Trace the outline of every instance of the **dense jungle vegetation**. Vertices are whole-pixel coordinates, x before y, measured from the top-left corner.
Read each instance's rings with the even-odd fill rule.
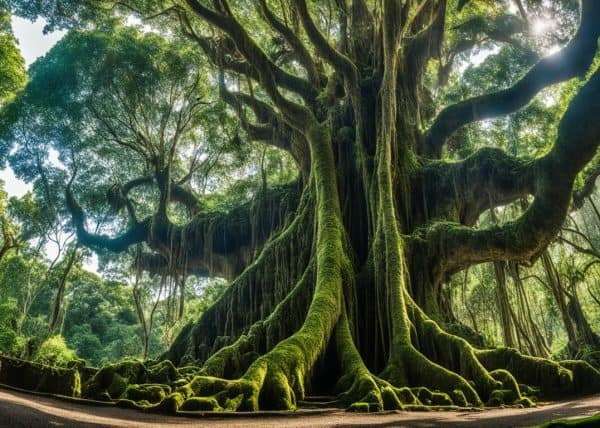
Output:
[[[296,409],[316,394],[355,411],[373,411],[430,406],[531,406],[540,400],[600,391],[600,194],[595,185],[600,169],[600,54],[600,2],[593,0],[121,0],[0,0],[0,162],[33,187],[22,197],[9,196],[9,188],[0,190],[0,381],[26,388],[116,402],[124,406],[168,411]],[[65,37],[26,70],[11,28],[10,15],[46,20],[48,30],[67,30]],[[92,259],[98,259],[97,272],[88,270]]]

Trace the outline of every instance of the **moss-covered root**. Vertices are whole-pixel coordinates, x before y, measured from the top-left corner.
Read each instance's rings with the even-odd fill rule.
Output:
[[[87,398],[99,400],[109,401],[121,398],[125,392],[129,384],[141,384],[146,383],[147,375],[147,370],[142,362],[135,360],[122,361],[122,362],[105,366],[98,371],[84,386],[83,391],[83,395]]]
[[[260,343],[264,341],[264,326],[261,320],[252,326],[247,334],[241,335],[233,344],[223,347],[214,354],[205,362],[200,371],[199,374],[206,376],[233,379],[241,377],[252,363],[259,357],[258,351],[260,347]]]
[[[478,394],[472,385],[463,377],[435,363],[418,351],[411,344],[400,347],[394,355],[401,356],[400,362],[397,358],[389,362],[387,366],[381,374],[382,378],[387,380],[394,385],[403,385],[420,386],[442,392],[453,398],[457,403],[464,401],[463,405],[480,406],[483,404]]]
[[[585,362],[579,361],[564,361],[560,363],[541,358],[526,356],[511,348],[500,348],[491,350],[476,350],[476,355],[480,362],[489,370],[494,370],[500,368],[508,370],[515,378],[521,384],[537,387],[540,396],[546,398],[556,398],[576,394],[594,393],[600,390],[600,372]]]
[[[194,377],[191,382],[176,389],[174,393],[167,397],[157,406],[156,410],[172,413],[179,411],[256,411],[260,409],[269,410],[295,410],[297,400],[304,398],[304,380],[308,370],[314,363],[311,350],[304,345],[309,342],[304,332],[299,332],[280,343],[270,352],[256,359],[241,378],[236,380],[230,380],[202,375]]]
[[[405,404],[421,404],[409,388],[396,388],[389,383],[373,375],[365,365],[353,341],[345,312],[344,310],[335,328],[334,339],[341,370],[343,374],[337,382],[336,389],[339,393],[338,400],[352,411],[369,412],[387,410],[398,410],[403,409]]]
[[[473,383],[477,392],[484,401],[489,400],[493,392],[499,389],[503,389],[502,383],[493,377],[477,358],[475,348],[462,338],[448,333],[441,328],[436,322],[432,320],[407,296],[409,304],[409,314],[414,326],[414,336],[413,340],[418,349],[428,358],[449,370],[456,373]]]
[[[270,351],[253,362],[242,377],[236,380],[229,380],[206,376],[197,376],[189,383],[178,388],[156,408],[161,411],[174,412],[179,410],[254,411],[261,409],[274,410],[296,410],[296,402],[304,397],[304,381],[319,356],[324,350],[339,316],[341,298],[338,294],[339,283],[330,282],[321,285],[317,284],[314,297],[306,319],[299,331],[279,343]]]
[[[560,361],[560,365],[568,370],[572,371],[573,377],[574,388],[577,393],[586,394],[598,393],[600,390],[600,371],[585,361],[577,360],[566,360]]]

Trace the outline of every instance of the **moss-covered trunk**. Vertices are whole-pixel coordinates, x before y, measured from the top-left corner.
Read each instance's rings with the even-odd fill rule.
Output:
[[[469,342],[439,327],[445,317],[440,288],[450,275],[478,262],[504,260],[528,260],[538,255],[556,233],[565,218],[575,177],[595,152],[600,132],[591,126],[578,131],[575,118],[582,112],[599,112],[600,74],[573,102],[561,124],[554,149],[534,162],[525,162],[493,149],[483,150],[458,163],[440,161],[435,139],[444,140],[457,127],[474,120],[474,108],[459,106],[466,118],[442,114],[427,136],[422,131],[433,109],[422,80],[429,60],[440,53],[447,2],[405,2],[381,0],[372,13],[363,1],[356,0],[348,13],[356,29],[337,51],[320,32],[303,0],[293,1],[307,36],[317,52],[336,70],[314,96],[298,87],[299,79],[276,67],[222,1],[215,12],[195,0],[186,1],[192,12],[228,36],[239,54],[252,66],[251,78],[258,81],[274,108],[268,113],[284,123],[297,144],[306,146],[311,155],[300,163],[303,191],[292,221],[278,221],[278,231],[263,244],[253,247],[258,253],[218,302],[179,334],[165,358],[182,367],[166,380],[169,393],[154,406],[160,410],[225,410],[296,409],[308,393],[334,394],[336,402],[358,410],[398,409],[408,405],[468,405],[533,404],[527,395],[546,396],[600,389],[600,372],[581,362],[558,362],[524,356],[511,349],[477,350]],[[187,262],[201,264],[207,257],[205,222],[201,217],[182,229],[168,228],[165,209],[160,224],[151,223],[151,239],[158,250],[184,247]],[[93,396],[140,401],[139,387],[132,397],[122,384],[152,382],[154,378],[138,367],[118,366],[99,372],[86,388]],[[520,220],[505,226],[481,230],[471,228],[483,211],[528,193],[536,194],[535,201]],[[245,231],[243,243],[234,233],[223,233],[230,254],[247,246],[253,233]],[[280,26],[282,36],[297,46],[301,41]],[[292,101],[281,88],[300,94],[301,102]],[[492,204],[487,196],[491,191],[498,196]],[[222,87],[223,96],[236,98]],[[571,162],[562,162],[568,152]]]
[[[396,104],[398,91],[406,91],[407,99],[415,97],[415,88],[405,81],[382,77],[378,92],[364,91],[374,97],[361,103],[376,108],[342,121],[338,115],[307,128],[306,137],[310,144],[312,166],[295,219],[266,245],[259,257],[234,281],[227,293],[194,324],[185,328],[166,356],[178,364],[193,364],[199,369],[177,393],[177,406],[184,409],[202,404],[212,409],[294,409],[308,393],[334,395],[338,402],[358,410],[398,409],[408,405],[449,405],[514,404],[531,405],[534,396],[548,396],[600,387],[600,373],[582,363],[561,364],[522,355],[512,350],[479,351],[462,338],[445,332],[437,322],[444,319],[439,303],[443,279],[442,262],[431,258],[419,243],[405,238],[427,225],[427,217],[416,202],[423,198],[417,178],[419,163],[413,148],[420,144],[411,131],[418,105]],[[348,138],[348,128],[356,129],[356,121],[362,121],[362,138]],[[399,59],[390,53],[390,61],[398,63]]]

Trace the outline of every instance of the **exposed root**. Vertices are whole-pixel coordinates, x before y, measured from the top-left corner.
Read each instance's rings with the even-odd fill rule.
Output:
[[[305,309],[309,306],[314,276],[314,258],[294,288],[265,320],[256,322],[247,333],[240,336],[233,344],[222,348],[211,356],[203,365],[200,373],[204,375],[232,379],[241,377],[255,360],[272,349],[279,342],[292,334],[284,329],[298,329],[301,323],[301,319],[307,315]]]
[[[540,397],[549,398],[563,397],[569,395],[596,392],[600,389],[600,372],[584,361],[571,361],[557,362],[541,358],[526,356],[511,348],[499,348],[491,350],[477,350],[476,355],[478,359],[488,370],[505,369],[521,384],[536,387]]]
[[[389,383],[373,375],[365,365],[353,342],[346,315],[343,313],[336,327],[335,340],[341,368],[344,374],[338,381],[336,388],[339,393],[338,400],[352,411],[369,412],[387,410],[402,410],[405,404],[421,404],[409,388],[396,388]]]
[[[416,387],[421,386],[448,394],[451,397],[455,397],[458,403],[464,401],[466,405],[478,406],[482,405],[481,399],[471,384],[463,377],[437,364],[418,351],[411,345],[407,345],[396,351],[398,355],[402,356],[401,361],[395,361],[390,363],[382,373],[381,376],[395,385],[410,385]],[[455,401],[451,400],[448,404],[452,404]]]
[[[473,346],[462,338],[445,332],[437,323],[429,318],[414,302],[408,295],[409,313],[413,323],[413,341],[421,352],[429,358],[449,370],[474,383],[475,388],[483,400],[487,400],[494,390],[501,388],[502,384],[493,378],[477,358]]]

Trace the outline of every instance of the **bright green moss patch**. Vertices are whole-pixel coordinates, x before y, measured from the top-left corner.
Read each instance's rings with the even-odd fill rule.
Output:
[[[458,406],[462,407],[466,407],[468,406],[468,402],[464,394],[461,390],[457,389],[455,389],[451,394],[453,402]]]
[[[132,384],[127,387],[124,394],[124,398],[135,401],[140,401],[145,400],[151,403],[156,404],[163,400],[171,391],[171,389],[168,385],[156,384],[144,384],[140,385]]]
[[[179,410],[184,411],[222,411],[223,409],[219,404],[217,400],[213,397],[193,397],[184,401]]]
[[[539,425],[539,428],[565,428],[569,427],[586,428],[596,428],[600,426],[600,414],[598,414],[593,416],[584,418],[574,419],[563,419],[555,420]]]
[[[350,412],[355,412],[368,413],[370,410],[370,404],[365,402],[356,402],[349,406],[350,407],[346,410]]]

